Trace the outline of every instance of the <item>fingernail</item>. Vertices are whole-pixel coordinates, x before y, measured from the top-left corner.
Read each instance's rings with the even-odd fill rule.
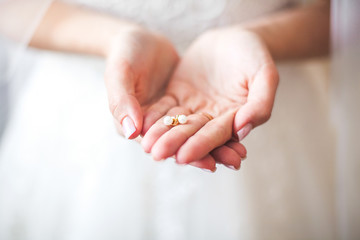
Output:
[[[202,170],[209,173],[214,173],[216,171],[216,167],[214,170],[206,169],[201,168],[201,170]]]
[[[226,167],[235,171],[239,170],[240,169],[236,168],[232,165],[228,165],[224,164],[225,167],[226,165]]]
[[[252,124],[249,123],[247,124],[241,129],[237,132],[237,133],[239,139],[239,143],[241,141],[249,134],[252,129]]]
[[[185,166],[189,164],[181,163],[177,163],[176,161],[177,165],[181,166]]]
[[[122,126],[124,133],[124,134],[127,139],[129,139],[129,138],[136,130],[135,126],[133,122],[130,117],[125,117],[122,122]]]

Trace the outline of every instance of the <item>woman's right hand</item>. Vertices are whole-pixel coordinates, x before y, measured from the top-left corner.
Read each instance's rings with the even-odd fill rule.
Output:
[[[139,134],[143,133],[152,126],[144,126],[143,119],[143,111],[159,99],[164,96],[167,84],[179,60],[178,54],[170,42],[164,37],[137,26],[124,27],[112,40],[111,43],[106,50],[107,62],[105,73],[105,81],[107,89],[110,108],[113,115],[118,132],[129,139],[136,138]],[[196,167],[215,171],[216,168],[213,162],[199,158],[190,164]],[[231,143],[228,147],[242,153],[242,157],[246,156],[246,148],[239,143]],[[229,157],[220,155],[215,158],[220,162]],[[226,147],[222,146],[216,151],[220,153]]]
[[[177,52],[171,43],[164,37],[139,26],[134,25],[130,25],[121,29],[111,40],[106,52],[107,60],[105,74],[105,82],[107,90],[110,109],[115,121],[115,124],[119,133],[130,139],[136,138],[141,132],[143,128],[143,116],[142,109],[147,105],[158,98],[163,94],[169,79],[179,59]]]

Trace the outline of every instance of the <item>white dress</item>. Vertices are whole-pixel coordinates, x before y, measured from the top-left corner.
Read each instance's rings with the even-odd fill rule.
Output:
[[[269,122],[253,131],[244,142],[248,149],[248,158],[238,173],[220,166],[214,175],[189,166],[179,166],[170,160],[163,162],[154,162],[136,142],[128,141],[117,135],[107,105],[107,100],[103,81],[104,61],[82,56],[37,51],[33,50],[32,54],[36,60],[5,133],[0,151],[0,239],[44,240],[147,239],[167,240],[172,239],[225,239],[334,239],[335,214],[334,209],[334,140],[328,119],[327,78],[326,64],[316,62],[288,63],[279,66],[281,81],[272,117]],[[150,28],[161,31],[171,39],[181,51],[199,34],[207,29],[240,22],[285,6],[289,1],[217,0],[177,0],[87,1],[81,2],[145,24]]]

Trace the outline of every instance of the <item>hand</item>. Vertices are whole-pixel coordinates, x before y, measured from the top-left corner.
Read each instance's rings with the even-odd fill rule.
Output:
[[[138,26],[130,26],[122,28],[112,40],[107,52],[107,61],[105,75],[105,81],[107,89],[110,109],[114,117],[118,132],[131,139],[137,137],[140,133],[143,127],[143,118],[142,109],[153,100],[164,94],[164,91],[170,76],[178,61],[178,56],[175,49],[169,41],[163,37]]]
[[[178,56],[172,45],[163,37],[150,32],[138,27],[131,26],[128,28],[124,28],[113,40],[108,52],[106,73],[105,78],[109,99],[111,112],[112,111],[117,129],[120,134],[124,134],[128,138],[134,138],[138,136],[143,127],[143,121],[142,110],[146,108],[152,101],[157,100],[160,96],[164,95],[165,88],[172,72],[178,61]],[[213,170],[216,169],[215,164],[209,159],[200,161],[194,161],[191,165],[201,168]],[[229,156],[237,155],[241,153],[242,157],[246,156],[246,150],[241,144],[229,142],[228,146],[234,146],[235,151],[231,152]],[[217,150],[220,154],[223,150]],[[238,164],[237,168],[241,167]]]
[[[226,144],[233,139],[240,141],[248,134],[251,129],[267,121],[270,117],[278,82],[278,72],[271,56],[265,44],[257,35],[248,31],[231,28],[208,32],[197,39],[188,50],[179,64],[167,88],[165,96],[148,108],[145,114],[142,145],[146,152],[151,152],[155,159],[164,159],[170,156],[176,155],[177,162],[184,164],[193,162],[204,158],[213,165],[215,161],[219,161],[219,157],[225,154],[218,154],[219,149],[225,148],[227,152],[235,150]],[[165,115],[173,116],[177,114],[184,114],[188,116],[188,123],[172,127],[164,126],[162,118]],[[222,159],[222,163],[240,167],[241,155],[228,161]],[[210,121],[205,114],[213,115],[214,119]]]

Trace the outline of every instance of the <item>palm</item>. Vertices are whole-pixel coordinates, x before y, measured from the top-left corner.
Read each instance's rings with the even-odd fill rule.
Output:
[[[240,62],[227,59],[224,53],[218,54],[196,46],[195,44],[186,54],[179,65],[167,89],[166,93],[175,98],[179,105],[186,108],[192,113],[203,111],[207,112],[215,117],[226,113],[235,111],[246,102],[247,95],[248,91],[247,86],[248,78],[242,73],[231,73],[231,69],[239,70],[239,66],[230,66]],[[201,44],[203,41],[196,43]]]
[[[117,37],[111,47],[111,50],[107,60],[107,67],[106,71],[107,81],[121,82],[121,85],[110,82],[109,84],[110,91],[117,87],[116,92],[120,92],[124,88],[137,99],[140,104],[146,104],[163,92],[170,75],[177,63],[178,59],[177,53],[172,45],[168,40],[161,36],[141,28],[130,28],[130,30],[126,30]]]
[[[128,138],[136,138],[140,133],[143,127],[143,119],[142,108],[159,97],[163,95],[169,79],[178,61],[178,56],[172,44],[164,37],[137,26],[131,25],[120,30],[118,34],[112,40],[108,52],[105,79],[108,94],[110,109],[114,117],[114,121],[119,133],[124,135]]]
[[[262,95],[257,92],[269,83],[267,78],[273,81],[276,89],[277,78],[272,77],[277,75],[275,66],[265,46],[253,34],[224,30],[224,32],[210,32],[199,38],[189,49],[184,56],[176,70],[166,90],[167,108],[159,104],[155,104],[150,112],[156,110],[160,112],[166,110],[166,115],[188,114],[190,119],[195,118],[189,123],[197,126],[192,128],[187,127],[182,130],[178,127],[172,129],[155,140],[155,154],[162,156],[173,154],[174,148],[179,162],[191,162],[204,156],[216,148],[226,143],[234,136],[233,131],[235,114],[249,101],[262,103]],[[211,121],[197,120],[201,111],[211,115],[215,118]],[[177,147],[171,146],[172,151],[168,151],[169,147],[166,142],[178,142]],[[182,132],[186,132],[181,142],[176,140]],[[198,121],[202,123],[194,123]]]

